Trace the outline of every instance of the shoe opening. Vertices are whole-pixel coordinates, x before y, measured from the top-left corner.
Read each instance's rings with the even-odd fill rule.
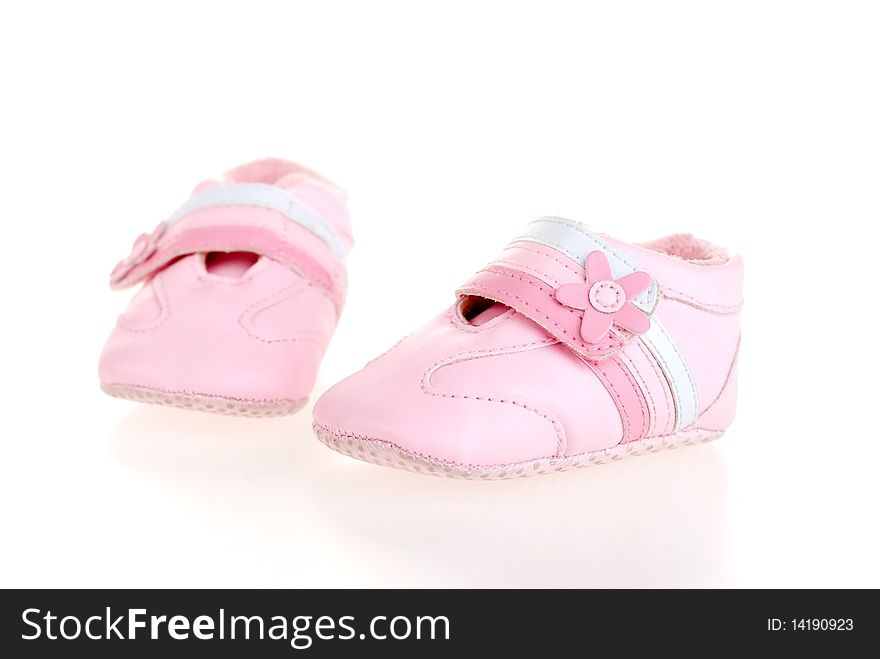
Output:
[[[238,279],[245,275],[250,269],[259,260],[260,255],[254,253],[244,252],[211,252],[206,254],[205,259],[205,269],[210,274],[232,279]]]
[[[475,326],[479,326],[505,313],[509,308],[508,306],[480,296],[464,296],[458,303],[458,311],[462,320],[468,324]]]

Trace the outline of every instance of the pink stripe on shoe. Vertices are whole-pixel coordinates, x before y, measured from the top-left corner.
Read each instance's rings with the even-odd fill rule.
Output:
[[[638,384],[650,414],[650,419],[645,436],[650,437],[673,433],[675,421],[675,406],[672,393],[665,375],[654,357],[644,345],[640,339],[636,339],[631,343],[619,354],[622,360],[627,366],[634,379]]]
[[[649,410],[640,388],[627,367],[617,355],[599,362],[587,363],[605,385],[615,402],[621,415],[621,419],[623,427],[623,437],[620,443],[625,443],[639,439],[647,435],[650,419]]]

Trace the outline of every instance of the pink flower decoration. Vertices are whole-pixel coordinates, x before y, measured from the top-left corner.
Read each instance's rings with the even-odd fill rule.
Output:
[[[647,289],[651,283],[651,276],[644,272],[637,271],[614,281],[608,257],[601,251],[592,251],[586,259],[586,283],[564,284],[555,291],[555,298],[565,306],[584,311],[581,332],[583,339],[589,343],[597,343],[607,335],[614,323],[634,334],[641,334],[649,329],[650,321],[647,315],[632,304],[632,299]]]
[[[162,237],[166,228],[166,222],[161,222],[151,234],[141,234],[135,241],[128,257],[118,263],[114,268],[111,274],[111,283],[117,283],[122,280],[136,267],[142,264],[152,256],[157,250],[159,241]]]

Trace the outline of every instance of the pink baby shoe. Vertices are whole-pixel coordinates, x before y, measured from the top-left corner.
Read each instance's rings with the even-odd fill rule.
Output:
[[[741,259],[691,235],[674,235],[644,244],[629,244],[592,232],[578,222],[549,216],[533,222],[499,256],[458,290],[457,303],[360,371],[332,387],[314,406],[314,428],[320,440],[335,450],[369,462],[448,477],[494,479],[544,474],[720,437],[734,418],[743,270]]]
[[[293,413],[303,406],[314,383],[318,366],[344,303],[346,289],[345,256],[352,243],[345,196],[337,187],[306,167],[278,159],[265,159],[234,168],[221,179],[201,182],[188,201],[150,234],[138,237],[130,255],[116,266],[111,275],[111,288],[123,288],[143,283],[114,329],[100,358],[99,373],[103,391],[115,397],[233,415],[268,416]]]

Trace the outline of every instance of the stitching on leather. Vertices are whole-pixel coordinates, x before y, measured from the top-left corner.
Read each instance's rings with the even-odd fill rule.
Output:
[[[533,236],[524,235],[516,237],[513,242],[522,241],[526,241],[539,242],[539,244],[543,244],[554,248],[570,257],[574,262],[579,262],[579,257],[567,248],[554,241],[543,236],[540,237],[540,241],[535,241]]]
[[[489,356],[495,356],[513,354],[527,351],[531,348],[535,348],[553,345],[560,342],[556,339],[551,337],[549,338],[523,343],[508,345],[481,350],[469,351],[454,354],[438,361],[428,368],[423,375],[423,380],[427,381],[433,373],[440,368],[471,360]]]
[[[161,277],[154,277],[146,282],[143,287],[152,286],[158,302],[160,306],[160,313],[157,319],[151,324],[146,327],[140,328],[136,328],[126,325],[125,317],[122,313],[117,319],[117,326],[126,331],[137,333],[145,333],[154,330],[170,318],[172,314],[166,291],[161,283]]]
[[[389,353],[396,348],[408,338],[413,334],[407,334],[382,353],[371,359],[367,362],[365,366],[367,366],[375,362],[384,357]]]
[[[664,375],[664,378],[668,384],[673,403],[673,418],[672,429],[674,430],[681,416],[680,405],[676,395],[676,390],[673,383],[671,370],[668,363],[659,351],[644,336],[639,337],[648,347],[649,352],[653,355],[656,361],[661,365],[661,369]]]
[[[439,392],[433,392],[422,387],[426,394],[448,398],[454,398],[490,402],[504,404],[510,404],[527,410],[543,418],[552,424],[557,438],[556,446],[557,450],[555,455],[559,456],[564,454],[565,442],[564,437],[561,433],[561,429],[557,427],[558,421],[552,417],[529,405],[513,399],[503,399],[486,396],[463,394],[455,394]]]
[[[408,456],[412,456],[434,465],[451,467],[463,469],[490,469],[506,467],[505,463],[497,463],[486,465],[481,465],[470,463],[463,463],[451,460],[444,460],[413,450],[404,448],[394,442],[388,440],[350,432],[334,427],[314,422],[313,427],[317,427],[323,431],[340,437],[387,445]],[[527,464],[539,460],[552,459],[560,456],[552,455],[532,458],[512,464],[516,465]]]
[[[570,468],[582,467],[617,460],[623,450],[622,457],[640,455],[657,449],[678,446],[677,439],[705,433],[707,437],[701,438],[697,437],[697,441],[707,441],[721,436],[723,431],[694,428],[669,435],[642,439],[623,445],[619,444],[605,449],[599,449],[560,457],[554,456],[537,457],[513,463],[497,463],[484,465],[466,464],[440,459],[404,448],[391,441],[345,431],[315,422],[312,428],[322,443],[345,455],[358,459],[371,460],[359,457],[327,442],[322,435],[327,436],[334,440],[356,440],[369,446],[369,452],[391,450],[399,464],[404,465],[403,460],[418,464],[417,460],[432,467],[463,470],[463,477],[468,478],[479,475],[482,480],[487,480],[487,474],[493,470],[502,469],[507,473],[519,474],[526,468],[536,469],[538,474],[545,473],[539,469],[551,469],[555,472]],[[607,459],[593,461],[591,456],[608,456]],[[493,481],[497,476],[488,476]],[[372,457],[377,457],[375,453],[371,453]],[[670,445],[665,443],[672,439]],[[387,462],[375,464],[391,464]]]
[[[646,419],[650,421],[649,411],[646,405],[644,397],[641,392],[637,383],[633,377],[630,370],[626,368],[624,364],[619,363],[621,370],[635,393],[639,401],[639,405],[643,414],[643,419],[642,426],[639,430],[639,435],[631,437],[631,439],[639,439],[646,436],[647,430],[645,422]]]
[[[698,403],[699,399],[691,372],[686,360],[684,358],[671,336],[669,342],[679,359],[684,366],[685,371],[694,401]],[[689,426],[684,426],[678,430],[683,430],[696,422],[699,415],[699,409],[694,410],[696,414],[695,418],[691,419]]]
[[[648,426],[646,436],[651,436],[657,431],[657,426],[659,405],[654,399],[647,381],[647,377],[637,368],[634,360],[627,355],[627,358],[632,366],[632,369],[636,376],[642,384],[645,397],[649,404],[650,408],[650,420]],[[637,344],[634,350],[639,350],[642,355],[640,345],[641,344]]]
[[[743,307],[743,302],[733,305],[721,305],[702,302],[692,297],[674,290],[670,289],[664,287],[661,291],[661,295],[663,299],[687,305],[704,312],[720,316],[732,315],[740,312]],[[675,295],[668,295],[672,293]]]
[[[605,281],[595,282],[591,288],[591,295],[590,300],[594,307],[601,311],[614,311],[620,308],[626,302],[621,302],[621,294],[622,290],[618,285],[614,285],[614,282]],[[598,299],[598,292],[602,290],[611,290],[615,297],[614,303],[610,305],[604,304]],[[591,296],[594,288],[597,292],[595,299]],[[598,309],[601,305],[602,309]]]
[[[546,258],[550,258],[567,269],[574,274],[582,278],[584,277],[584,273],[578,271],[578,269],[558,257],[548,255],[541,251],[530,247],[524,244],[514,244],[521,241],[524,242],[531,243],[531,241],[526,241],[523,239],[515,239],[512,244],[508,245],[503,251],[511,249],[521,249]]]
[[[734,309],[738,310],[742,308],[743,302],[741,301],[732,305],[727,305],[715,303],[704,302],[689,294],[667,286],[663,286],[662,288],[664,292],[670,292],[687,299],[700,305],[722,309]]]
[[[661,332],[666,335],[668,339],[668,343],[676,354],[683,366],[694,401],[699,403],[699,398],[697,394],[694,381],[686,360],[684,359],[675,342],[665,329]],[[670,386],[674,392],[674,387],[672,381],[672,372],[669,365],[657,351],[657,357],[664,365],[669,376],[670,382]],[[688,426],[682,425],[678,430],[683,430],[693,425],[699,417],[699,408],[695,410],[697,417],[691,420]],[[677,414],[677,421],[685,422],[681,417],[681,405],[679,400],[676,410]],[[658,329],[661,329],[658,325]]]
[[[726,390],[732,376],[734,370],[737,364],[741,341],[741,335],[739,336],[733,359],[724,382],[718,394],[715,398],[703,411],[699,413],[698,418],[701,417],[710,411],[719,401]]]
[[[586,364],[598,375],[600,380],[612,396],[620,414],[623,428],[623,435],[620,443],[625,443],[632,437],[632,425],[626,407],[623,403],[622,398],[604,369],[603,365],[590,363]]]
[[[648,422],[647,427],[644,427],[645,436],[650,436],[652,430],[653,430],[656,419],[656,409],[653,398],[647,385],[644,379],[635,367],[635,364],[623,351],[619,353],[620,361],[625,361],[628,367],[629,375],[637,379],[640,384],[638,385],[640,390],[643,394],[644,401],[643,405],[648,405],[647,409],[644,409],[647,415]]]
[[[520,269],[531,275],[536,276],[536,278],[543,279],[548,286],[559,287],[559,281],[551,275],[536,268],[519,262],[513,259],[509,260],[497,260],[489,263],[487,267],[498,266],[505,266]]]
[[[658,379],[663,390],[667,413],[667,419],[663,431],[664,435],[670,433],[674,429],[675,411],[675,406],[674,401],[671,396],[671,388],[665,375],[659,367],[656,360],[641,340],[635,342],[650,365]]]
[[[169,390],[156,388],[128,382],[103,382],[100,384],[111,387],[127,387],[164,395],[181,396],[188,396],[204,398],[211,398],[234,401],[244,403],[269,404],[285,403],[294,404],[300,403],[307,400],[307,398],[300,399],[278,398],[274,399],[262,398],[242,398],[231,396],[205,393],[186,390]]]
[[[556,339],[544,339],[539,341],[500,347],[489,350],[465,352],[450,356],[440,360],[431,366],[424,372],[420,381],[420,387],[425,394],[435,396],[492,402],[502,404],[510,404],[528,410],[551,423],[557,438],[557,451],[554,457],[564,455],[566,444],[565,432],[560,421],[554,416],[514,397],[504,398],[471,394],[457,394],[437,391],[431,388],[430,378],[440,368],[462,362],[484,357],[511,354],[525,351],[530,348],[540,347],[557,343]]]
[[[282,343],[290,343],[300,341],[313,343],[323,348],[324,344],[321,340],[310,337],[298,337],[278,339],[265,339],[251,332],[245,323],[245,318],[252,318],[257,313],[285,301],[306,288],[316,288],[309,280],[302,280],[301,282],[297,282],[255,302],[245,309],[238,319],[238,324],[250,337],[267,344]]]

